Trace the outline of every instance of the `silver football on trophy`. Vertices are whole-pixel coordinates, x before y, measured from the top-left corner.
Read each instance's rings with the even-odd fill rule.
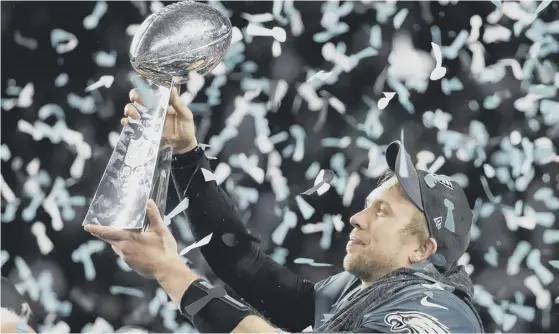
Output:
[[[173,77],[178,78],[180,83],[184,83],[188,77],[188,73],[193,70],[202,75],[207,74],[218,65],[225,55],[231,42],[232,28],[230,20],[216,9],[208,5],[191,1],[181,1],[167,6],[149,16],[142,24],[134,36],[131,44],[129,53],[131,64],[138,73],[155,84],[169,86]]]

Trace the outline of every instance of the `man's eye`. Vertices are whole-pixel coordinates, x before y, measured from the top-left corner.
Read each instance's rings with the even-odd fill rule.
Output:
[[[377,210],[377,214],[379,215],[386,216],[388,215],[387,211],[383,206],[379,206]]]

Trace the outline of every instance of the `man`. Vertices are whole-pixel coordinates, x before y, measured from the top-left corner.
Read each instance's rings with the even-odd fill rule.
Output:
[[[177,255],[177,245],[152,201],[148,203],[147,214],[150,220],[150,232],[121,231],[108,227],[89,225],[86,230],[112,244],[113,248],[131,268],[143,275],[156,278],[184,314],[200,332],[300,332],[309,327],[320,332],[392,332],[415,333],[483,332],[482,324],[471,302],[473,286],[463,267],[454,265],[468,246],[472,216],[465,194],[458,184],[447,177],[416,170],[401,143],[395,142],[387,148],[387,162],[394,174],[368,196],[365,208],[350,218],[353,227],[344,260],[345,271],[315,284],[301,278],[272,260],[258,246],[258,242],[245,227],[231,200],[214,181],[205,182],[200,168],[211,169],[208,160],[196,143],[192,113],[173,91],[163,137],[174,145],[173,171],[180,194],[189,198],[188,215],[195,238],[199,240],[211,233],[213,238],[201,251],[214,273],[238,293],[251,308],[227,295],[223,288],[215,287],[195,275]],[[125,116],[138,118],[139,114],[132,104],[125,107]],[[138,92],[134,89],[130,95],[132,102],[141,103]]]

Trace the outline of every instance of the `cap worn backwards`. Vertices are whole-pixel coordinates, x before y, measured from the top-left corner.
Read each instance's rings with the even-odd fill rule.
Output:
[[[470,241],[470,231],[473,215],[466,196],[460,185],[450,177],[443,175],[439,175],[416,169],[409,155],[400,141],[395,141],[388,146],[386,152],[386,159],[389,167],[395,174],[404,191],[417,208],[425,214],[430,235],[436,240],[438,247],[437,252],[430,257],[429,261],[438,267],[447,268],[458,260],[466,250]]]

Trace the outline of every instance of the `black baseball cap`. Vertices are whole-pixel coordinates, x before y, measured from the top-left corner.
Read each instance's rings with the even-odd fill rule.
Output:
[[[396,176],[405,193],[418,209],[424,213],[427,223],[430,236],[435,239],[438,245],[438,251],[428,259],[436,267],[447,268],[454,264],[465,252],[471,239],[470,230],[474,218],[464,191],[458,183],[446,175],[439,175],[416,169],[409,155],[400,141],[394,141],[386,148],[386,160],[389,167]]]

